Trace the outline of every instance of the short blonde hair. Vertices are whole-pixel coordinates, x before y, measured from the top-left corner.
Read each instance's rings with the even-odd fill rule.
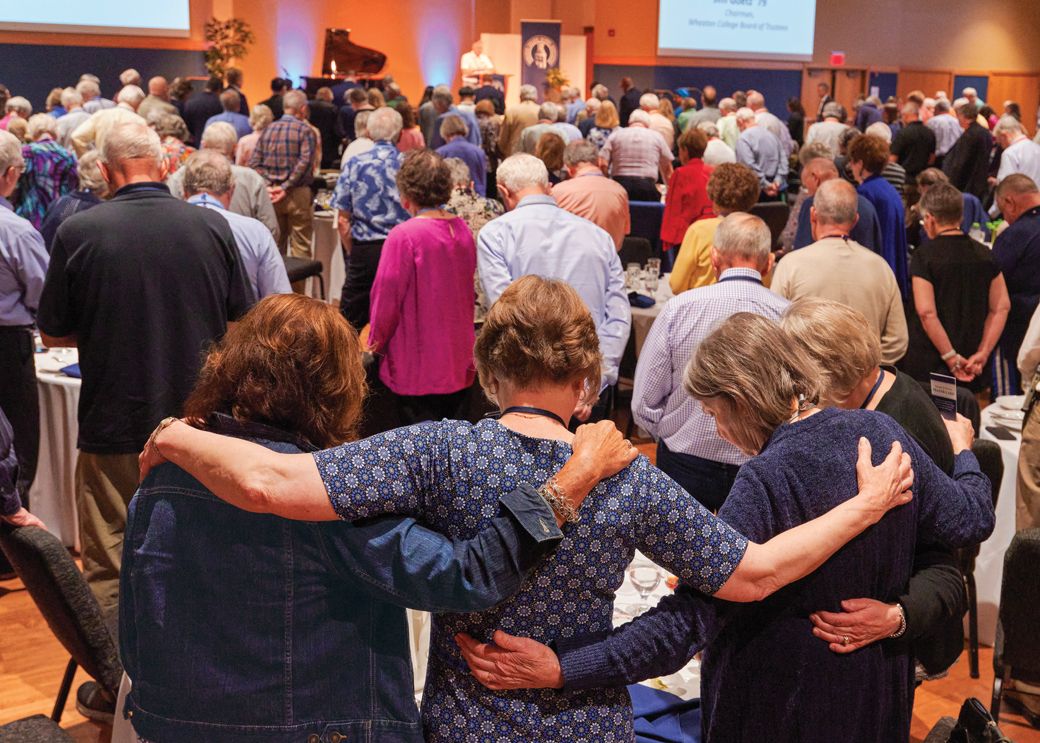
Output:
[[[545,384],[564,384],[580,378],[586,382],[587,396],[594,400],[599,394],[602,358],[595,324],[587,307],[574,288],[564,282],[528,274],[512,283],[490,309],[475,345],[475,363],[480,382],[489,399],[494,400],[499,380],[506,380],[521,388],[536,389]]]
[[[684,389],[697,400],[713,399],[723,402],[732,413],[728,427],[742,451],[759,452],[777,428],[789,420],[800,402],[815,403],[819,401],[822,385],[817,364],[777,323],[753,313],[737,313],[722,323],[698,346],[684,373]]]
[[[605,129],[612,129],[618,127],[620,123],[619,115],[617,109],[613,103],[608,100],[604,100],[601,104],[595,116],[595,126]]]
[[[881,364],[880,340],[876,331],[861,312],[844,304],[832,300],[805,296],[791,304],[781,319],[781,325],[820,367],[824,385],[823,397],[828,403],[837,404],[847,399],[856,386]]]

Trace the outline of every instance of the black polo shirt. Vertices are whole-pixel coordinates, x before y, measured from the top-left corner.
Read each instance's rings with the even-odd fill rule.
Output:
[[[166,416],[179,416],[210,344],[224,334],[228,321],[238,319],[254,301],[241,267],[239,254],[227,220],[212,210],[198,208],[174,198],[162,183],[141,183],[122,187],[111,200],[67,219],[56,233],[38,314],[38,324],[43,333],[56,337],[76,335],[83,382],[79,405],[79,448],[93,454],[139,453],[153,428]]]
[[[903,166],[909,177],[914,178],[930,166],[930,161],[936,150],[936,138],[934,132],[920,121],[913,121],[901,129],[896,135],[891,147],[891,153],[897,156],[899,164]]]

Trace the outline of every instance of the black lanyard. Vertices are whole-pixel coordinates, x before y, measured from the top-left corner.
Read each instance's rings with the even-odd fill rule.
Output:
[[[881,369],[878,377],[870,391],[861,406],[861,409],[867,409],[867,406],[870,404],[885,378],[885,371]]]
[[[501,411],[489,413],[486,417],[496,419],[510,413],[524,413],[532,415],[547,417],[556,421],[566,428],[568,424],[559,416],[551,411],[536,407],[526,406],[511,406]]]

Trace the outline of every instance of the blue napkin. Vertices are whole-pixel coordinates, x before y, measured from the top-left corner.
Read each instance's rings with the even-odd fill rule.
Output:
[[[670,693],[641,685],[629,685],[628,690],[633,704],[636,738],[637,743],[701,743],[701,720],[700,699],[686,701]]]
[[[656,304],[656,300],[652,297],[638,293],[633,291],[634,292],[629,292],[630,305],[638,308],[648,308]]]
[[[63,367],[60,371],[61,373],[67,376],[75,378],[81,378],[81,374],[80,367],[78,363]]]

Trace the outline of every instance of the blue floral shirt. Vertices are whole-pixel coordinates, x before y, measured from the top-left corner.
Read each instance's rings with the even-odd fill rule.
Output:
[[[564,527],[564,542],[531,574],[516,596],[485,612],[436,614],[433,621],[429,666],[422,712],[426,740],[435,743],[537,740],[541,743],[630,742],[634,737],[630,698],[624,688],[583,691],[531,690],[492,692],[474,681],[452,637],[461,631],[487,642],[496,628],[542,642],[611,630],[614,597],[637,548],[702,592],[714,593],[727,581],[746,551],[747,540],[712,514],[642,457],[624,471],[598,485],[583,505],[581,522]],[[489,419],[474,425],[456,420],[421,424],[314,454],[335,511],[346,521],[387,513],[415,515],[437,530],[455,537],[472,535],[496,515],[499,494],[519,483],[542,482],[564,465],[572,450],[565,442],[525,437]]]
[[[355,156],[346,163],[337,183],[332,200],[332,207],[351,213],[351,237],[357,241],[384,240],[395,225],[407,220],[410,216],[402,205],[396,183],[396,178],[404,156],[391,142],[377,141],[371,150]]]

